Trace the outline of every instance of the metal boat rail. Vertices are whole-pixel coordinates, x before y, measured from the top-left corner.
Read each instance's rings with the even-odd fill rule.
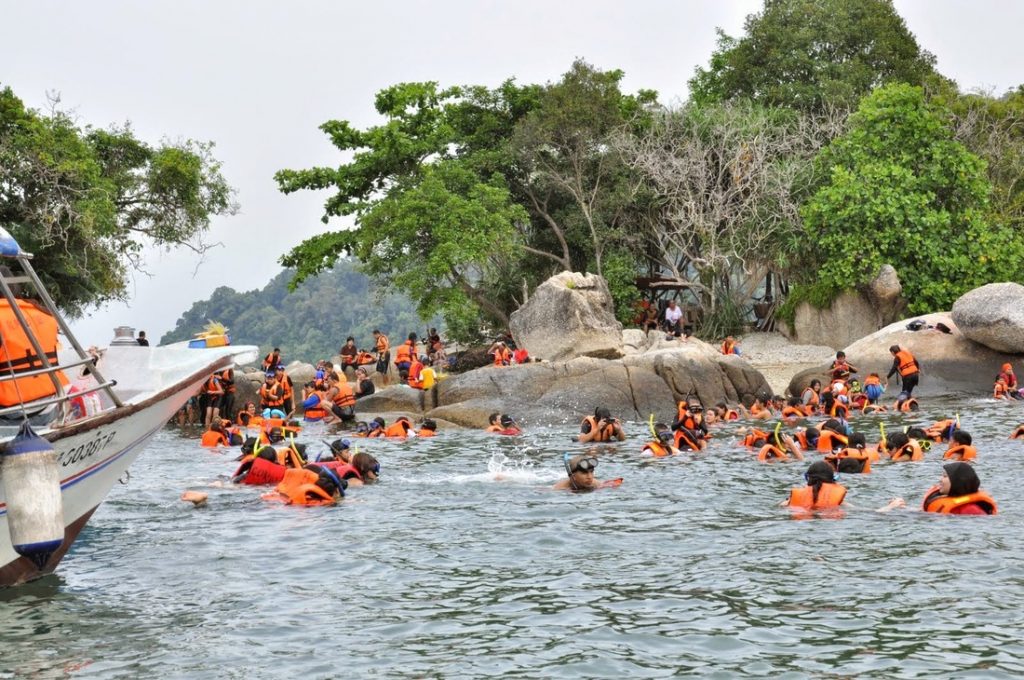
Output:
[[[71,413],[70,402],[83,396],[102,391],[117,408],[124,405],[112,388],[117,382],[104,380],[96,365],[96,359],[84,350],[74,335],[30,263],[32,254],[22,250],[6,230],[0,226],[0,261],[7,267],[0,267],[0,291],[36,355],[31,361],[42,367],[15,372],[5,339],[0,335],[0,347],[5,358],[0,358],[0,384],[46,375],[54,386],[54,396],[23,402],[15,382],[15,389],[19,396],[19,404],[0,408],[0,417],[20,413],[27,418],[55,405],[62,406],[50,426],[58,427],[66,423]],[[55,320],[61,332],[77,353],[79,359],[62,364],[50,360],[32,326],[18,304],[18,300],[29,301],[41,308]],[[65,389],[61,372],[66,369],[86,365],[98,384],[78,389],[70,395]],[[31,294],[25,295],[20,287],[31,287]],[[10,265],[16,265],[21,272],[10,272]]]

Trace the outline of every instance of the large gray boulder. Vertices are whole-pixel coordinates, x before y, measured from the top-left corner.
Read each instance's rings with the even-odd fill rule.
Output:
[[[876,277],[862,288],[844,291],[833,302],[829,308],[819,309],[806,302],[797,306],[792,327],[782,325],[790,339],[809,345],[822,345],[840,349],[898,319],[906,305],[902,295],[902,288],[895,270],[891,265],[883,265]]]
[[[448,377],[439,384],[438,406],[427,414],[470,426],[486,426],[486,416],[495,411],[513,414],[521,421],[533,424],[555,424],[575,422],[601,405],[623,420],[646,420],[650,414],[665,420],[673,415],[678,401],[687,397],[698,398],[708,405],[721,401],[734,402],[770,391],[764,378],[740,357],[725,357],[700,340],[690,339],[670,347],[632,354],[621,360],[606,360],[580,356],[569,361],[535,363],[506,367],[487,367]]]
[[[909,350],[921,365],[920,385],[914,391],[915,396],[929,397],[960,393],[987,395],[991,393],[993,381],[1002,364],[1017,357],[995,351],[971,340],[962,334],[948,313],[935,313],[898,321],[846,347],[845,351],[851,364],[859,368],[861,378],[873,371],[879,373],[883,380],[894,362],[888,347],[896,345]],[[798,373],[790,383],[789,394],[799,394],[812,378],[827,379],[827,363],[819,367]],[[951,329],[951,333],[944,333],[934,328],[912,331],[907,328],[907,322],[918,318],[931,326],[942,323]],[[887,394],[894,399],[899,390],[893,376]]]
[[[312,364],[295,361],[286,366],[285,372],[291,380],[297,393],[301,392],[302,387],[308,382],[314,381],[316,370]]]
[[[510,331],[517,344],[527,349],[531,356],[548,361],[564,361],[580,356],[610,359],[623,357],[622,325],[614,318],[612,300],[604,279],[596,275],[565,271],[552,277],[538,287],[528,301],[510,316]]]
[[[964,336],[998,352],[1015,353],[1024,353],[1024,286],[1016,283],[1007,282],[988,284],[972,290],[960,297],[953,305],[952,318]]]

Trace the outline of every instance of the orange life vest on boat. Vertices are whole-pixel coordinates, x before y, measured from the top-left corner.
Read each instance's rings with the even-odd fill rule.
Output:
[[[924,498],[922,505],[923,511],[945,514],[951,514],[955,508],[971,503],[976,503],[989,515],[997,515],[997,506],[994,500],[986,493],[980,490],[974,493],[962,496],[952,497],[940,495],[936,495],[940,488],[936,485],[929,489]]]
[[[894,356],[898,363],[897,368],[898,372],[901,377],[906,377],[918,373],[918,369],[916,361],[911,353],[905,349],[901,349]]]
[[[0,375],[19,374],[43,368],[42,360],[36,352],[7,300],[3,298],[0,302]],[[26,320],[28,326],[51,366],[57,366],[58,338],[58,325],[53,316],[29,300],[17,299],[16,303]],[[0,382],[0,407],[7,407],[55,396],[57,391],[50,375],[39,375]],[[61,370],[55,374],[62,387],[68,385],[68,381]]]
[[[298,468],[287,470],[282,481],[278,485],[275,490],[286,497],[288,503],[298,505],[329,505],[335,503],[335,499],[316,484],[320,476],[311,470]]]
[[[968,461],[976,459],[977,452],[973,445],[957,444],[949,447],[944,453],[943,459],[951,459],[955,460]]]
[[[590,433],[598,432],[598,436],[591,441],[605,442],[610,441],[614,435],[614,426],[610,424],[606,425],[602,430],[598,431],[597,421],[594,416],[586,416],[582,421],[590,424]]]
[[[820,488],[816,502],[813,497],[813,487],[809,486],[791,489],[788,507],[797,507],[807,509],[815,509],[837,507],[841,505],[845,497],[846,489],[841,485],[829,483],[823,483]]]

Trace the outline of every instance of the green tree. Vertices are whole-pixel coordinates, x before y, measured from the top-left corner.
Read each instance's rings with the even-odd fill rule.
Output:
[[[927,102],[921,88],[901,84],[882,87],[864,99],[850,121],[850,128],[821,153],[818,160],[830,179],[818,188],[802,210],[807,235],[802,296],[823,303],[841,291],[869,281],[886,262],[897,268],[912,314],[945,309],[964,291],[991,281],[1021,280],[1024,239],[1005,224],[987,222],[990,186],[985,175],[985,163],[953,138],[948,111]]]
[[[68,115],[56,109],[47,116],[26,107],[9,87],[0,89],[0,223],[9,229],[24,249],[34,254],[36,267],[58,305],[71,315],[81,314],[85,307],[125,296],[130,269],[140,267],[144,248],[154,245],[168,248],[182,246],[201,253],[210,246],[203,241],[212,216],[235,212],[231,189],[221,174],[221,166],[212,155],[212,144],[190,141],[152,146],[136,138],[129,127],[102,129],[80,126]]]
[[[935,57],[921,48],[889,0],[766,0],[763,12],[747,16],[744,37],[735,39],[719,31],[719,42],[707,68],[698,68],[690,83],[691,99],[698,103],[720,102],[737,98],[746,98],[768,105],[818,111],[829,106],[851,109],[874,88],[884,83],[903,82],[918,85],[941,79],[934,72]]]

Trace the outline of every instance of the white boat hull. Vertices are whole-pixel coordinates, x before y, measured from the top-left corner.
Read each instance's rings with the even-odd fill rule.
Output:
[[[58,456],[65,529],[64,542],[41,570],[27,558],[18,555],[13,549],[7,524],[6,500],[0,484],[0,587],[24,582],[52,572],[95,510],[103,501],[115,483],[121,478],[149,441],[199,388],[211,373],[233,364],[235,358],[227,351],[194,350],[195,356],[206,354],[205,360],[189,367],[191,374],[169,383],[159,392],[137,393],[137,398],[118,408],[70,425],[39,433],[53,444]],[[147,349],[139,348],[128,351],[159,354],[160,348]]]

